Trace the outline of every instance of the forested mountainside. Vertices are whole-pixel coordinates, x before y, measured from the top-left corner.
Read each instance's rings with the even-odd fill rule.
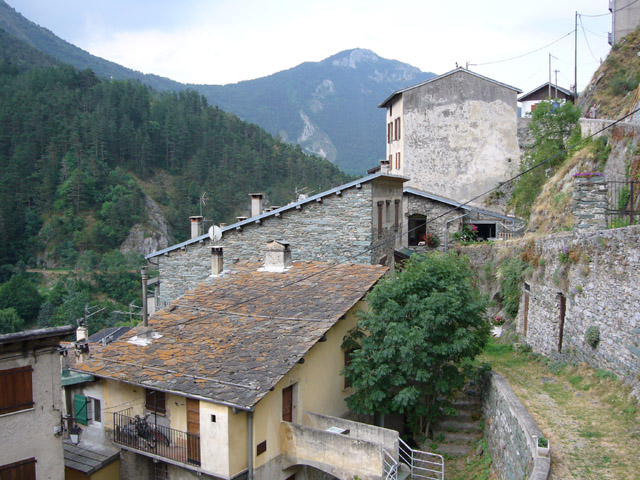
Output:
[[[143,237],[157,234],[150,225],[166,218],[169,241],[180,241],[188,238],[189,216],[200,214],[200,198],[207,194],[201,212],[209,221],[230,223],[249,210],[249,192],[264,191],[272,204],[283,205],[295,199],[296,187],[318,192],[351,179],[329,161],[304,154],[302,150],[274,138],[262,129],[212,106],[196,91],[158,93],[135,81],[102,81],[91,71],[66,66],[22,71],[9,62],[0,63],[0,266],[0,281],[12,280],[11,288],[0,286],[0,325],[18,322],[10,315],[4,321],[2,312],[22,303],[27,290],[23,281],[25,267],[60,267],[86,273],[82,278],[52,286],[51,312],[75,298],[73,313],[59,314],[55,322],[67,322],[93,300],[111,298],[122,310],[139,295],[135,256],[125,256],[118,250],[134,225],[141,227]],[[37,305],[19,312],[26,325],[33,325],[44,297],[27,295]]]
[[[61,39],[51,32],[29,21],[4,2],[0,0],[0,27],[16,38],[63,62],[81,69],[91,68],[99,78],[136,79],[158,90],[180,91],[188,88],[198,91],[206,97],[210,105],[215,105],[261,127],[291,144],[300,144],[307,153],[316,154],[330,160],[348,172],[362,174],[385,156],[385,126],[384,111],[377,108],[378,104],[394,91],[427,80],[435,75],[398,61],[385,59],[368,50],[360,49],[346,50],[319,62],[307,62],[290,69],[262,78],[226,85],[187,85],[155,75],[141,73],[95,56]]]

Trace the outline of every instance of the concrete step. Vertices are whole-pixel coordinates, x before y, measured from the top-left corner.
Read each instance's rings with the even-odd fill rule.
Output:
[[[448,431],[477,432],[481,432],[481,425],[479,420],[474,421],[470,421],[460,420],[452,418],[453,419],[446,419],[438,421],[434,426],[434,430],[442,431],[443,430]]]
[[[438,453],[444,455],[448,455],[452,457],[457,457],[470,455],[474,451],[475,447],[470,445],[448,444],[438,444],[437,448],[434,450]]]
[[[434,438],[438,441],[443,438],[442,443],[476,444],[482,437],[482,433],[480,431],[466,432],[457,431],[453,432],[444,430],[439,430],[435,429],[433,434]]]
[[[398,480],[404,480],[410,477],[411,472],[408,466],[404,464],[401,464],[400,468],[398,471],[398,477],[397,475]]]

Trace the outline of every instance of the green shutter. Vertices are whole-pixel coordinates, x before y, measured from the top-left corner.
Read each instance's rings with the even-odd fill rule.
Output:
[[[73,397],[74,415],[76,422],[87,426],[88,421],[87,414],[87,399],[85,396],[74,394]]]

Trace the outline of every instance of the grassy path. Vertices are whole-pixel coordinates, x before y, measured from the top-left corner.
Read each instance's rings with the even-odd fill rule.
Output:
[[[640,415],[638,405],[629,397],[630,389],[617,380],[609,373],[584,366],[569,365],[552,361],[531,353],[516,353],[510,345],[492,343],[480,359],[507,378],[508,382],[551,443],[552,465],[550,478],[559,480],[612,479],[640,479]]]

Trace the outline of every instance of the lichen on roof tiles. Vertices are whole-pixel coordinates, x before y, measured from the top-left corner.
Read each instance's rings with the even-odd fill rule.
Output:
[[[128,340],[144,333],[140,325],[104,348],[100,354],[77,366],[77,370],[103,377],[209,399],[215,402],[250,409],[293,367],[326,332],[358,302],[386,271],[386,267],[366,265],[332,265],[316,262],[295,262],[287,273],[258,272],[259,264],[234,265],[235,274],[211,278],[151,317],[149,325],[160,338],[152,338],[147,345],[132,344]]]

